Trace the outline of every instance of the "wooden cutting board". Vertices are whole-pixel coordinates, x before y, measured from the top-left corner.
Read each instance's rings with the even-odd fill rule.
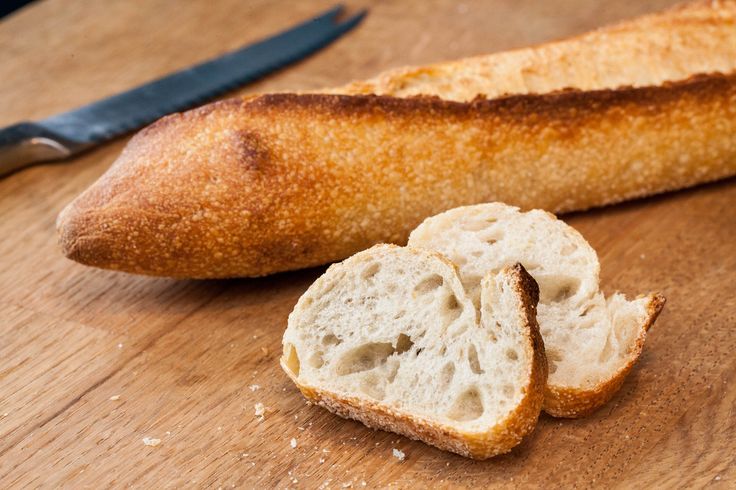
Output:
[[[251,488],[382,487],[417,488],[453,486],[656,487],[721,485],[736,488],[736,244],[736,181],[732,180],[567,217],[600,253],[604,289],[633,295],[659,289],[670,300],[647,341],[645,354],[617,396],[608,405],[583,421],[556,420],[543,414],[533,435],[509,455],[478,463],[386,432],[376,432],[307,404],[279,368],[280,339],[293,304],[323,268],[252,280],[184,281],[145,278],[87,268],[63,259],[57,247],[53,221],[61,208],[105,170],[126,144],[123,138],[69,162],[32,168],[0,181],[0,487],[97,487],[102,486]],[[0,21],[0,125],[42,117],[86,103],[273,33],[323,10],[335,0],[296,2],[258,0],[109,2],[45,0]],[[375,1],[365,24],[325,50],[240,92],[304,89],[344,83],[396,65],[424,63],[522,46],[568,35],[669,5],[670,0],[592,2],[584,0],[411,1]],[[268,407],[263,422],[253,414],[256,402]],[[392,456],[393,447],[407,454],[403,463]],[[143,438],[161,439],[157,446],[144,445]]]

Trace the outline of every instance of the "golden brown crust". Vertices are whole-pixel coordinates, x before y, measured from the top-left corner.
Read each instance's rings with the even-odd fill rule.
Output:
[[[357,420],[372,428],[385,430],[401,434],[412,439],[423,441],[438,448],[476,459],[485,459],[508,452],[535,428],[542,405],[544,388],[547,380],[547,363],[542,339],[536,319],[536,306],[538,299],[538,287],[534,280],[519,263],[510,269],[523,308],[524,328],[527,342],[524,347],[532,360],[528,385],[523,389],[524,395],[514,411],[487,432],[472,433],[459,431],[455,428],[437,423],[429,419],[393,409],[389,406],[366,399],[344,396],[301,383],[297,374],[290,368],[286,353],[280,360],[281,367],[294,382],[306,398],[340,416]]]
[[[262,275],[335,261],[378,242],[404,243],[410,231],[426,217],[459,205],[498,200],[526,208],[542,208],[556,212],[583,209],[714,180],[736,173],[736,74],[711,74],[654,87],[515,96],[460,104],[427,97],[402,99],[394,97],[278,94],[221,102],[162,119],[133,138],[113,168],[62,212],[57,222],[64,254],[87,265],[144,274],[195,278]]]
[[[671,9],[604,27],[575,37],[526,48],[417,67],[404,67],[387,71],[369,80],[354,82],[345,86],[327,90],[328,93],[389,95],[399,97],[418,95],[436,95],[447,100],[469,102],[481,94],[489,98],[512,94],[548,93],[570,87],[587,91],[620,87],[625,85],[656,86],[668,81],[683,80],[696,73],[732,72],[736,67],[736,1],[727,0],[690,2]]]
[[[590,389],[566,388],[548,385],[545,392],[544,411],[553,416],[564,418],[574,418],[583,417],[590,414],[608,402],[622,386],[625,379],[642,353],[647,332],[658,316],[665,304],[665,297],[660,294],[650,294],[647,306],[647,316],[641,326],[636,342],[628,356],[627,363],[605,381]]]

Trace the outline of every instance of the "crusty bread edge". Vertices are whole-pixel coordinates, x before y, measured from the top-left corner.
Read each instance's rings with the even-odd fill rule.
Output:
[[[667,8],[608,24],[571,36],[565,36],[512,49],[496,52],[465,57],[460,59],[447,59],[423,65],[413,65],[397,66],[383,71],[367,79],[353,80],[340,86],[323,89],[320,93],[355,95],[377,94],[400,97],[413,97],[392,92],[393,85],[398,85],[400,90],[407,83],[411,83],[411,77],[418,74],[429,75],[448,66],[457,67],[461,64],[472,66],[480,61],[490,60],[500,55],[517,55],[530,52],[538,54],[546,49],[556,50],[571,45],[589,44],[597,36],[614,36],[622,31],[635,31],[647,36],[651,21],[665,23],[670,25],[691,20],[686,16],[690,11],[702,14],[701,8],[709,9],[711,16],[717,18],[723,14],[719,0],[683,0]],[[602,90],[626,88],[626,85],[601,87],[596,89],[580,89],[572,84],[568,87],[559,91],[572,90]],[[511,92],[492,96],[493,98],[538,93],[534,92],[523,93]],[[670,79],[669,81],[679,81],[688,77]],[[657,86],[659,83],[654,82],[644,86]],[[690,72],[690,76],[707,72]],[[542,93],[552,93],[557,92],[553,90]],[[481,92],[476,96],[485,97]],[[444,83],[452,83],[447,78]],[[606,39],[603,44],[612,42]]]
[[[281,367],[309,401],[319,405],[340,416],[360,421],[368,427],[394,432],[470,458],[482,460],[508,452],[535,428],[542,405],[548,370],[543,342],[536,319],[536,308],[539,294],[537,284],[520,263],[507,268],[513,277],[516,291],[520,296],[523,309],[524,328],[528,342],[523,346],[532,362],[529,380],[520,403],[513,412],[487,432],[475,433],[463,432],[449,426],[437,423],[427,418],[396,410],[383,404],[341,395],[301,383],[297,375],[288,367],[287,358],[289,353],[285,352],[280,361]],[[456,265],[437,254],[455,269]]]
[[[204,118],[213,111],[226,108],[245,118],[249,111],[266,111],[294,118],[305,117],[315,111],[337,118],[363,117],[373,114],[389,121],[400,115],[420,120],[445,118],[472,125],[479,118],[498,118],[534,130],[551,125],[583,131],[589,121],[609,117],[618,122],[624,113],[640,116],[660,111],[664,114],[697,112],[703,105],[723,116],[736,91],[736,73],[693,76],[686,80],[648,87],[519,95],[465,103],[443,101],[437,98],[419,97],[403,99],[385,96],[365,96],[269,94],[243,100],[235,99],[215,103],[183,114],[166,117],[145,129],[130,141],[125,151],[128,159],[144,158],[146,145],[143,140],[173,124],[188,126]],[[252,277],[313,266],[340,259],[370,245],[366,243],[352,249],[319,243],[313,231],[285,237],[266,227],[258,232],[272,238],[273,246],[256,248],[247,237],[240,237],[240,228],[236,225],[228,230],[253,257],[248,263],[228,264],[229,256],[216,257],[215,251],[221,251],[222,246],[205,238],[203,243],[184,238],[186,254],[174,261],[166,256],[171,253],[172,232],[164,227],[165,240],[159,240],[146,230],[160,226],[158,215],[149,216],[139,209],[109,209],[98,197],[118,172],[116,163],[93,188],[99,192],[93,193],[88,190],[66,207],[58,217],[57,226],[62,251],[66,257],[86,265],[140,274],[184,278]],[[699,173],[669,171],[655,182],[636,183],[626,182],[617,193],[605,193],[579,198],[573,196],[553,207],[539,202],[523,203],[525,208],[542,207],[554,212],[580,210],[699,184],[736,174],[736,167],[723,156],[722,163]],[[141,233],[132,244],[123,246],[121,237],[129,237],[133,231]],[[304,205],[298,204],[289,216],[298,223]],[[337,233],[345,222],[324,222],[326,227]],[[201,190],[195,186],[184,191],[193,194],[193,201],[200,197]],[[194,228],[195,235],[206,237],[206,230]],[[310,254],[295,255],[294,250],[310,249]],[[151,222],[145,230],[141,223],[144,216]],[[200,255],[207,246],[213,251],[211,255]],[[377,238],[379,242],[389,240],[389,235]],[[288,246],[294,246],[288,254],[281,251]],[[684,142],[685,153],[693,142]],[[141,190],[134,188],[126,191],[138,194]],[[273,193],[281,192],[276,184]],[[397,230],[407,235],[410,230]],[[720,109],[713,109],[714,100]]]
[[[590,389],[584,389],[547,385],[545,392],[544,411],[550,415],[560,418],[577,418],[589,415],[605,404],[610,401],[623,384],[625,379],[642,353],[647,332],[651,327],[664,307],[666,300],[662,294],[654,293],[648,295],[647,314],[644,322],[640,327],[640,331],[635,343],[628,357],[626,364],[607,379]]]

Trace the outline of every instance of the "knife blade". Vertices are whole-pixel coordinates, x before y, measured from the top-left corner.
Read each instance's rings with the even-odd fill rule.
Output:
[[[272,37],[145,84],[136,88],[36,122],[21,122],[0,130],[0,176],[40,162],[64,159],[130,131],[141,127],[167,114],[192,107],[301,59],[327,45],[359,24],[366,14],[366,9],[339,23],[337,19],[344,7],[339,5],[316,17]]]

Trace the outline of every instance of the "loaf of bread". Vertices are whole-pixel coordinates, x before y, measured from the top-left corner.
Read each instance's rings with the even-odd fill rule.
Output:
[[[485,276],[478,286],[481,309],[477,309],[461,283],[456,266],[435,252],[387,245],[378,245],[333,266],[304,293],[290,315],[283,341],[282,367],[308,399],[340,415],[361,421],[371,427],[393,431],[478,460],[510,451],[534,428],[541,408],[547,373],[544,349],[535,318],[538,293],[536,282],[517,264]]]
[[[577,417],[586,415],[603,405],[616,393],[642,352],[647,331],[655,321],[665,302],[663,295],[651,293],[630,301],[618,293],[606,299],[599,288],[599,265],[597,254],[577,231],[548,213],[538,210],[522,213],[516,208],[498,202],[457,208],[427,219],[410,234],[409,245],[439,252],[458,266],[462,284],[478,307],[482,279],[486,274],[520,262],[538,283],[540,294],[537,317],[545,345],[549,366],[549,377],[545,394],[544,409],[549,414],[560,417]]]
[[[736,174],[736,1],[695,3],[563,41],[526,49],[427,67],[396,70],[371,80],[313,94],[271,94],[224,101],[164,118],[136,135],[106,174],[61,212],[57,223],[64,254],[83,264],[143,274],[194,278],[262,275],[336,261],[379,242],[404,243],[410,231],[428,216],[461,205],[495,201],[556,212],[584,209],[706,182]]]

